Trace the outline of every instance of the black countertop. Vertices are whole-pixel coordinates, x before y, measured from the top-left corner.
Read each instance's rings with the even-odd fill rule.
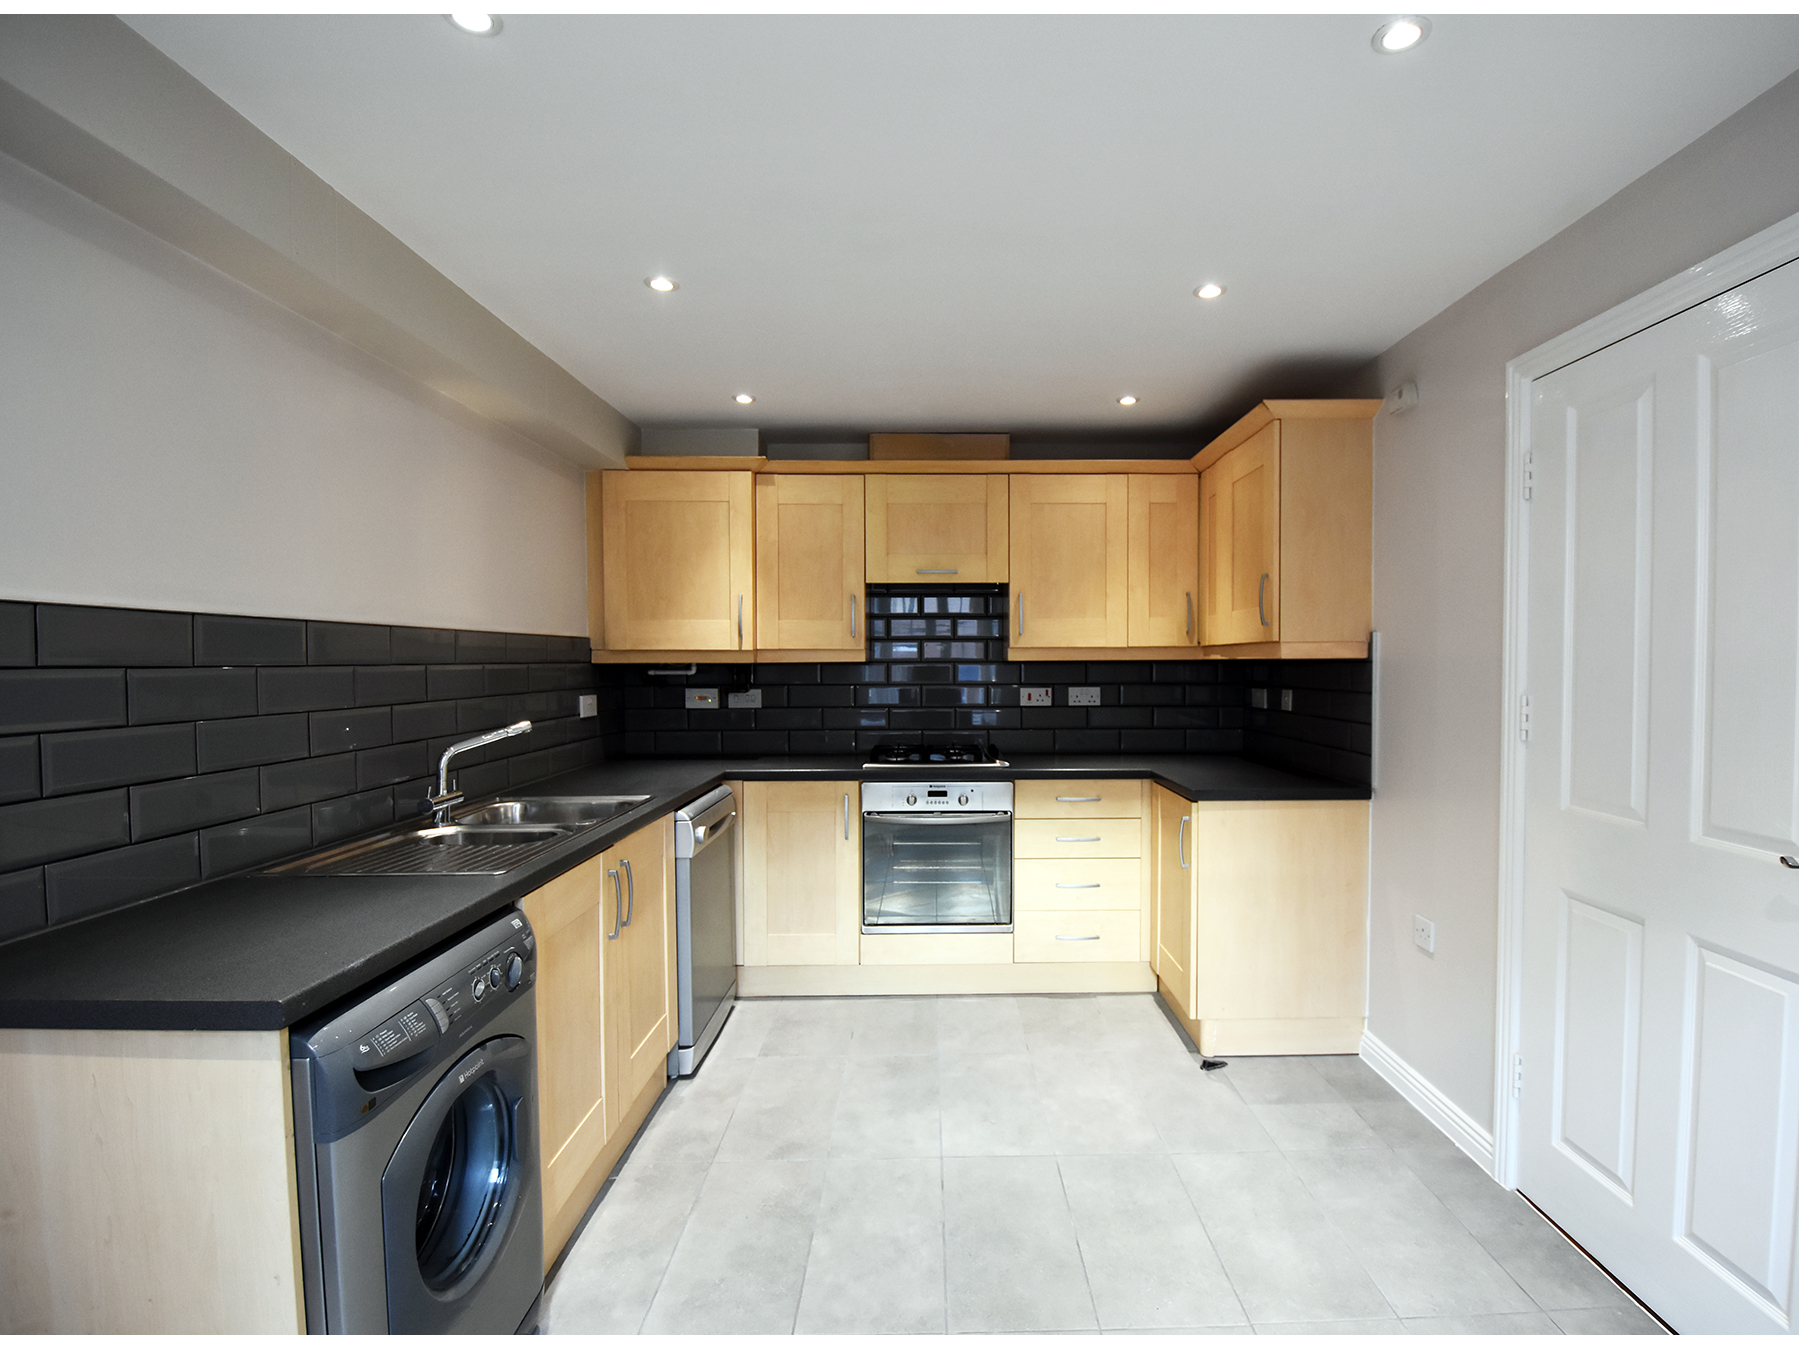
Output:
[[[0,945],[6,976],[0,990],[0,1026],[127,1029],[280,1030],[374,982],[701,793],[726,780],[1148,778],[1191,800],[1368,799],[1371,790],[1269,767],[1233,755],[1018,756],[1005,768],[911,766],[874,770],[848,758],[609,761],[530,786],[531,794],[649,794],[644,805],[501,876],[235,876]]]

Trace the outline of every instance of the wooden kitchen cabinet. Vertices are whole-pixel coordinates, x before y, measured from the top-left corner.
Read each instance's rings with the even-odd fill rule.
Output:
[[[1265,402],[1199,453],[1200,641],[1210,655],[1264,658],[1357,658],[1366,656],[1371,624],[1372,423],[1379,402],[1366,400]]]
[[[672,882],[673,824],[672,815],[636,832],[603,854],[615,905],[621,892],[625,901],[622,918],[615,914],[604,949],[606,994],[605,1003],[609,1062],[617,1067],[608,1110],[609,1133],[619,1127],[630,1104],[653,1085],[659,1089],[667,1075],[667,1056],[678,1035],[676,996]]]
[[[746,650],[755,647],[753,473],[741,471],[692,472],[631,470],[590,474],[588,496],[590,632],[597,659],[670,658]]]
[[[1196,647],[1199,640],[1199,479],[1194,475],[1134,474],[1129,475],[1128,643],[1132,647]]]
[[[1029,660],[1047,650],[1077,648],[1123,648],[1129,643],[1129,476],[1124,474],[1019,474],[1010,479],[1011,657]]]
[[[869,583],[1003,583],[1009,579],[1009,478],[1004,474],[870,474],[866,480],[866,576]]]
[[[1165,998],[1186,1024],[1203,1054],[1227,1055],[1355,1053],[1365,1025],[1368,810],[1367,801],[1247,801],[1187,803],[1170,794],[1157,797],[1157,981]],[[1178,821],[1188,817],[1184,855],[1169,846],[1181,842]]]
[[[867,639],[864,605],[864,487],[861,475],[763,475],[756,482],[756,646],[762,659],[781,659],[781,653],[812,654],[863,653]]]
[[[743,793],[743,961],[745,966],[856,965],[859,960],[861,896],[859,783],[840,782],[746,782]]]
[[[1020,780],[1014,787],[1014,963],[1123,963],[1148,961],[1149,871],[1143,845],[1146,784],[1139,780]]]

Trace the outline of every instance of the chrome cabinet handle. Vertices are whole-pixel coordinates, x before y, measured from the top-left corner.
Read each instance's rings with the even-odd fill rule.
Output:
[[[1059,796],[1055,799],[1059,802],[1069,803],[1072,802],[1097,802],[1104,799],[1100,796]]]
[[[1055,883],[1057,889],[1097,889],[1101,887],[1101,883]]]
[[[1190,819],[1188,816],[1183,816],[1180,821],[1179,830],[1177,838],[1177,847],[1179,852],[1180,866],[1184,869],[1190,867],[1186,851],[1186,834]]]
[[[1021,590],[1017,598],[1018,616],[1018,636],[1022,637],[1024,633],[1024,613],[1023,594]]]
[[[623,926],[628,928],[634,915],[634,877],[631,867],[630,861],[628,859],[620,861],[624,873],[627,891],[627,905]]]
[[[932,575],[937,574],[954,575],[958,574],[959,569],[953,568],[916,568],[915,573],[921,575]]]
[[[857,597],[852,593],[850,597],[850,634],[852,638],[857,637]]]
[[[1192,594],[1188,591],[1185,595],[1186,603],[1186,633],[1190,636],[1194,634],[1194,618]]]
[[[1270,574],[1264,572],[1260,577],[1258,584],[1258,615],[1261,626],[1268,626],[1268,621],[1265,614],[1264,596],[1265,586]]]
[[[740,650],[743,644],[743,604],[744,598],[741,593],[737,598],[737,636]]]
[[[1094,941],[1099,940],[1099,935],[1061,935],[1059,934],[1054,936],[1056,941]]]
[[[622,930],[622,895],[619,878],[619,872],[615,869],[607,869],[607,874],[612,880],[615,892],[615,919],[613,930],[607,934],[607,940],[616,940]]]
[[[1102,836],[1056,836],[1054,842],[1102,842]]]
[[[846,841],[850,839],[850,794],[845,794],[843,798],[843,836]]]

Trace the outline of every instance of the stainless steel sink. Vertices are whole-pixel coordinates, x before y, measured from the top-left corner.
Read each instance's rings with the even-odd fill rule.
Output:
[[[493,802],[456,813],[454,819],[458,826],[517,826],[556,825],[586,827],[603,823],[634,808],[650,798],[646,795],[631,796],[543,797],[522,796]]]
[[[448,826],[423,829],[414,832],[412,837],[427,845],[439,848],[513,846],[537,844],[565,837],[571,831],[554,826],[514,827],[495,825],[458,823]]]

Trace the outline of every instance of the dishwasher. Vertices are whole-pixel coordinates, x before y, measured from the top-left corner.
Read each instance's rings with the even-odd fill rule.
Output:
[[[679,1016],[678,1045],[669,1053],[669,1076],[692,1076],[729,1016],[736,991],[737,802],[731,788],[722,785],[675,812],[675,847],[677,982]]]

